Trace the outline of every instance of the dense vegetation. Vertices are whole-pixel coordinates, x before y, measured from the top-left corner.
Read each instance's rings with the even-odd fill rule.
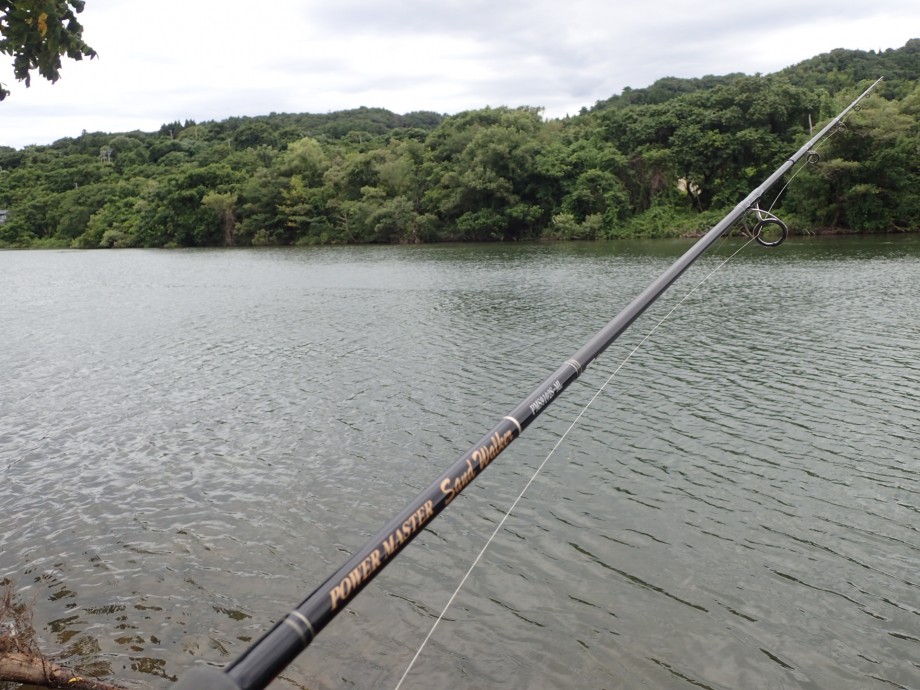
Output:
[[[645,89],[629,90],[565,120],[543,120],[540,108],[487,108],[446,117],[431,113],[398,114],[367,108],[324,115],[275,114],[213,122],[174,122],[153,133],[89,134],[20,150],[0,146],[0,208],[10,212],[0,228],[0,246],[117,247],[459,241],[648,236],[695,233],[712,225],[807,139],[810,123],[817,125],[833,116],[880,74],[887,80],[822,150],[822,161],[802,172],[781,200],[783,218],[800,231],[902,231],[920,229],[920,40],[914,39],[901,49],[876,52],[837,50],[771,75],[662,79]]]

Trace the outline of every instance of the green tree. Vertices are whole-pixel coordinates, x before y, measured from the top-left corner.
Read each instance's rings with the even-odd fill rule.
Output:
[[[114,138],[107,144],[108,158],[114,165],[116,170],[120,173],[127,172],[130,168],[149,163],[149,154],[144,143],[135,137],[122,135]]]
[[[240,150],[266,145],[271,146],[277,145],[277,133],[269,124],[263,121],[257,121],[255,122],[248,122],[235,130],[231,137],[231,143],[235,149]]]
[[[305,137],[289,144],[275,160],[271,170],[273,184],[265,184],[269,179],[268,174],[262,174],[262,189],[247,186],[247,201],[251,210],[258,204],[264,209],[260,229],[262,242],[284,244],[302,241],[314,243],[330,241],[329,229],[330,225],[326,213],[326,205],[329,195],[325,182],[325,176],[331,164],[322,145],[312,137]]]
[[[920,185],[920,166],[917,155],[920,144],[920,127],[917,123],[917,111],[920,107],[920,87],[915,87],[915,91],[902,101],[889,101],[877,98],[866,101],[859,112],[850,117],[845,127],[831,136],[819,162],[803,171],[795,186],[790,187],[785,206],[802,226],[838,231],[869,231],[914,230],[920,227],[920,201],[916,191]]]
[[[235,245],[236,217],[235,207],[237,202],[237,193],[220,193],[211,191],[204,194],[201,204],[213,212],[217,219],[223,232],[223,243],[226,247]]]
[[[0,0],[0,52],[13,57],[14,76],[28,87],[31,81],[31,72],[36,69],[40,75],[51,82],[58,81],[62,55],[78,61],[86,57],[93,58],[97,53],[82,40],[83,28],[75,16],[84,10],[84,0]],[[0,101],[10,94],[0,83]]]
[[[608,216],[608,221],[612,223],[625,215],[628,203],[627,195],[618,177],[607,171],[596,169],[592,169],[578,175],[562,206],[580,222],[593,215]]]
[[[146,203],[136,195],[111,199],[101,208],[89,218],[85,232],[71,242],[74,248],[119,248],[139,246],[140,242],[137,229],[141,213]]]
[[[327,190],[321,185],[311,185],[309,175],[298,174],[291,178],[287,187],[282,190],[278,211],[284,219],[284,224],[296,238],[312,243],[329,241],[330,224],[326,214]],[[280,240],[281,236],[276,236],[276,240]]]
[[[446,223],[456,228],[455,240],[512,240],[534,238],[551,218],[552,203],[541,194],[544,185],[554,182],[547,176],[554,168],[541,165],[542,155],[549,141],[537,108],[487,108],[446,119],[428,139],[433,149],[429,173],[431,184],[427,201]]]

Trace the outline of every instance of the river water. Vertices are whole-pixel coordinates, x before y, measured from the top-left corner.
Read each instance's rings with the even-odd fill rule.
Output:
[[[35,609],[35,625],[47,649],[61,652],[61,660],[129,685],[164,688],[195,663],[226,664],[317,585],[686,249],[685,241],[580,244],[229,250],[14,251],[0,253],[0,572]],[[655,324],[674,311],[623,366],[555,452],[477,565],[402,688],[919,688],[920,680],[920,236],[873,238],[795,238],[776,250],[749,246],[689,292],[741,245],[733,239],[704,257],[333,622],[272,687],[285,688],[393,688],[458,583],[502,516],[573,419]]]

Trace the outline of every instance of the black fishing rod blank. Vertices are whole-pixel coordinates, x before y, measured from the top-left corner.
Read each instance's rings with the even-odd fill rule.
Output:
[[[832,131],[882,80],[878,79],[782,165],[631,302],[601,330],[448,468],[324,582],[225,669],[202,665],[187,672],[176,685],[177,690],[262,690],[312,642],[322,629],[375,577],[572,383],[701,255],[735,224],[751,213],[757,219],[752,234],[764,246],[776,246],[786,238],[789,229],[771,212],[760,209],[760,201],[771,188],[804,157],[814,157],[813,147]],[[769,225],[779,226],[781,235],[778,240],[767,241],[762,232]]]

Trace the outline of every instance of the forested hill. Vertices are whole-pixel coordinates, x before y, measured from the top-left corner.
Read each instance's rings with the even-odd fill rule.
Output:
[[[910,92],[912,83],[917,80],[920,66],[920,39],[912,39],[901,49],[881,52],[838,49],[802,62],[771,76],[782,78],[794,86],[833,94],[843,90],[851,89],[855,83],[871,82],[881,77],[886,78],[888,91],[886,96],[889,100]],[[647,88],[637,89],[625,88],[623,92],[595,105],[592,111],[640,105],[659,104],[690,93],[728,86],[737,79],[744,78],[743,74],[735,73],[723,76],[711,75],[696,79],[662,78]]]
[[[91,133],[21,150],[0,146],[0,245],[116,247],[510,240],[549,238],[567,239],[691,234],[707,229],[808,139],[809,126],[826,122],[880,75],[887,80],[822,148],[822,162],[803,171],[780,201],[782,217],[799,231],[875,232],[920,230],[920,38],[899,49],[880,52],[836,50],[770,75],[733,74],[692,79],[664,78],[644,89],[628,89],[566,120],[544,120],[538,107],[486,108],[450,116],[422,112],[398,115],[382,109],[364,108],[323,115],[277,114],[212,122],[167,122],[157,132]]]

